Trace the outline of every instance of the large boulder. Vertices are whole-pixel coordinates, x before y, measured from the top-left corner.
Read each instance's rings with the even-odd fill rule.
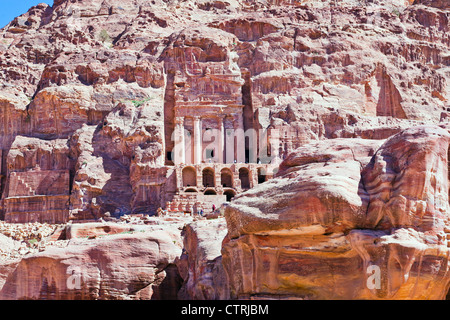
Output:
[[[175,263],[176,258],[180,256],[182,247],[180,233],[176,227],[161,228],[156,226],[136,226],[131,230],[120,225],[104,225],[100,223],[95,223],[72,229],[71,239],[66,247],[51,247],[41,252],[24,256],[15,269],[6,280],[0,292],[0,299],[54,299],[61,300],[84,299],[119,300],[142,299],[176,299],[182,282],[177,270]],[[88,236],[82,238],[83,233]]]
[[[403,131],[384,142],[349,140],[331,140],[312,144],[298,149],[282,163],[277,177],[237,197],[225,210],[229,233],[222,249],[223,263],[229,279],[231,297],[238,298],[258,297],[316,299],[444,299],[450,278],[447,274],[449,250],[447,246],[448,218],[448,148],[450,136],[447,130],[432,126],[422,126]]]

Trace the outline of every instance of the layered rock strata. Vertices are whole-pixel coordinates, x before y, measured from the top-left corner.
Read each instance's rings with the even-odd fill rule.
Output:
[[[176,258],[181,255],[182,246],[179,223],[174,222],[163,228],[157,225],[112,223],[96,223],[68,225],[58,242],[63,244],[50,246],[36,253],[24,255],[9,273],[0,292],[0,299],[80,300],[176,299],[182,280],[175,264]]]
[[[85,0],[81,2],[56,1],[52,7],[41,3],[0,30],[0,121],[4,124],[0,127],[2,215],[13,221],[65,222],[69,219],[87,220],[109,215],[119,216],[126,213],[155,213],[160,208],[177,211],[205,211],[270,178],[279,162],[295,149],[312,140],[334,138],[384,139],[410,126],[448,121],[448,7],[437,1],[375,1],[368,3],[355,0],[326,3],[311,1],[153,1],[135,0],[126,4],[113,0],[103,1]],[[13,152],[23,144],[25,136],[38,145],[69,143],[64,166],[41,163],[48,170],[65,170],[63,179],[54,178],[52,173],[35,173],[34,182],[23,180],[28,171],[42,171],[27,157],[19,174],[9,167],[16,167]],[[51,194],[41,194],[33,185],[52,178],[60,190]],[[30,185],[29,199],[18,200],[9,190],[10,185]],[[181,178],[183,169],[196,171],[195,184],[183,182],[192,172]],[[228,131],[246,133],[246,138],[238,135],[227,141]],[[44,208],[39,214],[33,213],[36,206]],[[231,183],[222,174],[233,175]],[[243,165],[232,168],[234,161]]]
[[[353,139],[331,140],[299,148],[284,161],[276,178],[236,198],[225,210],[229,233],[222,249],[223,263],[229,279],[231,297],[240,298],[362,299],[445,299],[450,278],[448,257],[449,251],[447,242],[449,201],[448,194],[448,155],[450,136],[447,129],[425,126],[405,130],[383,142]]]
[[[171,1],[55,0],[53,6],[38,4],[0,30],[0,217],[7,222],[1,236],[0,299],[221,299],[236,298],[365,299],[443,299],[448,289],[448,146],[450,41],[448,3],[440,0],[308,1],[286,0]],[[226,229],[223,219],[205,220],[187,215],[203,211],[209,217],[218,217],[225,209]],[[20,238],[8,223],[23,223]],[[50,234],[41,230],[53,223]]]

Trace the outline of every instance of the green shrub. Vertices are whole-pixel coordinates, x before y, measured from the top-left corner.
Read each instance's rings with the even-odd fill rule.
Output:
[[[151,100],[153,98],[148,97],[142,100],[132,100],[132,104],[133,103],[135,107],[139,107],[143,105],[145,103]]]
[[[102,43],[108,42],[112,42],[112,39],[106,30],[103,29],[100,33],[99,36],[100,41],[104,42]]]

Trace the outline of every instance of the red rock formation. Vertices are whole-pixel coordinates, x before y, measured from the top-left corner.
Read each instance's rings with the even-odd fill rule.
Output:
[[[184,235],[184,252],[177,264],[184,281],[183,287],[180,290],[179,296],[181,299],[196,300],[220,300],[229,299],[228,286],[224,270],[223,270],[221,253],[220,251],[222,242],[227,232],[225,221],[222,217],[221,219],[205,220],[201,220],[188,225],[186,227]]]
[[[155,214],[163,209],[191,212],[236,198],[227,211],[229,233],[223,251],[232,297],[265,296],[380,298],[421,298],[417,292],[428,285],[417,270],[437,279],[428,266],[445,258],[434,250],[446,244],[447,184],[443,151],[447,138],[441,129],[407,129],[448,122],[449,10],[446,0],[425,0],[359,1],[236,0],[220,1],[198,0],[179,1],[55,0],[53,6],[38,4],[0,30],[0,219],[12,222],[37,222],[65,223],[69,220],[89,221],[132,214]],[[40,278],[27,290],[8,282],[3,291],[8,298],[28,298],[57,293],[58,298],[74,298],[64,288],[63,275],[66,265],[57,259],[70,259],[78,254],[88,263],[102,261],[105,249],[82,245],[26,258],[12,278],[29,283],[22,271],[25,266],[37,274],[43,259],[58,276],[44,284]],[[217,245],[208,249],[200,224],[188,227],[185,245],[190,255],[182,273],[184,298],[227,298],[225,291],[217,290],[204,274],[214,274],[221,280]],[[163,289],[126,292],[112,275],[105,294],[81,291],[82,297],[135,298],[165,297]],[[380,292],[362,288],[364,268],[376,263],[386,272]],[[441,298],[446,277],[440,285],[432,282],[422,297]],[[255,137],[231,137],[232,148],[226,145],[227,129],[256,132]],[[126,283],[148,283],[157,279],[141,281],[133,274],[116,276]],[[197,138],[215,129],[214,148]],[[170,261],[163,270],[177,279],[177,268]],[[313,281],[308,268],[317,270],[324,277]],[[272,171],[283,160],[278,177],[270,182]],[[117,236],[126,251],[131,244]],[[292,248],[280,254],[279,244]],[[150,253],[143,248],[137,248],[136,255]],[[260,259],[261,267],[246,262]],[[350,280],[343,270],[358,275]],[[260,256],[259,247],[271,247]],[[328,264],[314,257],[321,254]],[[299,260],[306,267],[297,271]],[[110,249],[110,242],[98,242]],[[411,153],[403,156],[403,148]]]
[[[299,148],[282,163],[278,177],[236,198],[226,209],[225,214],[229,231],[228,238],[222,249],[223,263],[229,279],[232,298],[265,297],[324,299],[444,299],[449,284],[447,235],[448,229],[448,152],[450,137],[448,131],[437,127],[426,126],[406,130],[390,138],[379,147],[380,143],[367,140],[329,140]],[[372,287],[372,271],[376,268],[379,272],[378,285]]]
[[[147,230],[118,234],[109,233],[97,234],[97,239],[74,239],[64,248],[50,248],[42,252],[24,257],[7,279],[0,292],[1,299],[31,299],[62,300],[82,299],[117,300],[142,299],[175,299],[181,283],[174,264],[175,258],[180,255],[181,247],[179,234],[170,229],[164,230],[151,230]],[[93,225],[90,229],[99,228]]]
[[[449,9],[450,7],[449,3],[444,0],[415,0],[414,3],[415,4],[423,4],[434,7],[444,9]]]
[[[181,5],[157,1],[153,4],[138,0],[125,4],[114,1],[90,1],[80,3],[57,1],[52,8],[42,3],[13,21],[1,31],[0,58],[2,88],[0,104],[3,126],[0,133],[2,154],[6,156],[16,136],[23,135],[44,139],[67,139],[73,142],[89,125],[94,130],[92,140],[94,173],[85,176],[83,163],[91,164],[83,152],[71,151],[72,165],[69,169],[74,179],[70,181],[72,215],[87,218],[99,217],[107,212],[156,212],[157,207],[164,207],[178,191],[171,168],[165,168],[162,161],[171,166],[167,154],[174,148],[173,135],[176,117],[192,115],[191,107],[202,106],[202,114],[217,105],[235,108],[234,125],[242,120],[244,129],[281,131],[279,152],[282,158],[304,143],[319,138],[353,137],[383,139],[409,126],[440,121],[447,104],[446,74],[443,70],[448,63],[446,54],[448,22],[443,7],[433,1],[434,8],[399,1],[388,5],[371,4],[363,8],[348,0],[337,6],[320,6],[312,0],[304,4],[294,1],[236,1],[224,3],[190,2]],[[123,185],[123,197],[116,191],[118,183]],[[251,158],[250,143],[245,142],[245,149]]]
[[[37,222],[62,223],[68,220],[68,206],[70,187],[70,174],[71,162],[68,156],[68,148],[65,140],[53,140],[49,141],[32,138],[17,136],[9,151],[7,158],[7,181],[4,194],[5,220],[9,222]]]

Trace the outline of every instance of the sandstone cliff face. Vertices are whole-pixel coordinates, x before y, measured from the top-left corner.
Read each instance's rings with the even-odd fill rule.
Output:
[[[344,1],[337,5],[326,5],[313,1],[233,1],[229,2],[187,1],[133,1],[126,4],[115,1],[85,1],[80,2],[56,1],[52,8],[42,3],[15,19],[0,32],[0,78],[3,84],[0,94],[2,125],[0,133],[3,158],[3,191],[10,178],[5,168],[9,166],[7,155],[17,135],[47,140],[66,139],[75,145],[68,154],[70,159],[68,188],[71,194],[68,216],[79,219],[98,217],[107,213],[155,212],[171,199],[166,195],[175,193],[173,172],[164,166],[167,152],[172,148],[171,135],[174,129],[174,106],[181,104],[213,102],[217,104],[240,103],[244,105],[244,118],[254,128],[280,130],[280,155],[283,159],[294,149],[311,140],[327,138],[347,138],[384,139],[410,126],[445,120],[448,104],[448,16],[445,6],[435,1],[412,5],[407,1],[374,2],[363,6],[357,1]],[[151,205],[146,209],[146,191],[154,194]],[[89,175],[85,162],[94,168],[98,178]],[[82,140],[87,144],[84,148],[75,140],[84,135],[93,136]],[[116,184],[122,185],[123,197],[116,193]],[[234,75],[232,80],[217,74]],[[146,181],[153,175],[150,187]]]
[[[155,299],[159,298],[206,299],[250,298],[374,299],[445,298],[448,283],[448,174],[449,64],[449,9],[447,1],[431,0],[318,1],[276,0],[182,0],[82,1],[54,0],[54,5],[39,4],[0,30],[0,218],[9,223],[67,224],[109,219],[126,223],[130,214],[154,215],[175,198],[180,199],[179,211],[189,210],[190,203],[179,192],[180,170],[169,155],[175,147],[174,137],[180,113],[191,118],[212,107],[209,117],[222,116],[224,128],[236,128],[230,119],[237,119],[243,128],[267,132],[271,155],[282,162],[273,181],[247,173],[245,184],[237,167],[233,169],[238,177],[230,182],[241,191],[256,186],[237,196],[225,208],[226,228],[222,219],[194,221],[184,215],[139,221],[138,226],[83,224],[64,227],[45,237],[3,241],[7,258],[0,261],[0,299]],[[374,287],[368,284],[370,271],[381,270],[381,277]],[[79,290],[68,289],[67,278],[83,281]],[[200,181],[200,171],[194,173],[194,183]],[[47,240],[57,245],[48,249],[44,244]],[[220,175],[214,183],[224,186]],[[213,122],[205,119],[205,129]]]

